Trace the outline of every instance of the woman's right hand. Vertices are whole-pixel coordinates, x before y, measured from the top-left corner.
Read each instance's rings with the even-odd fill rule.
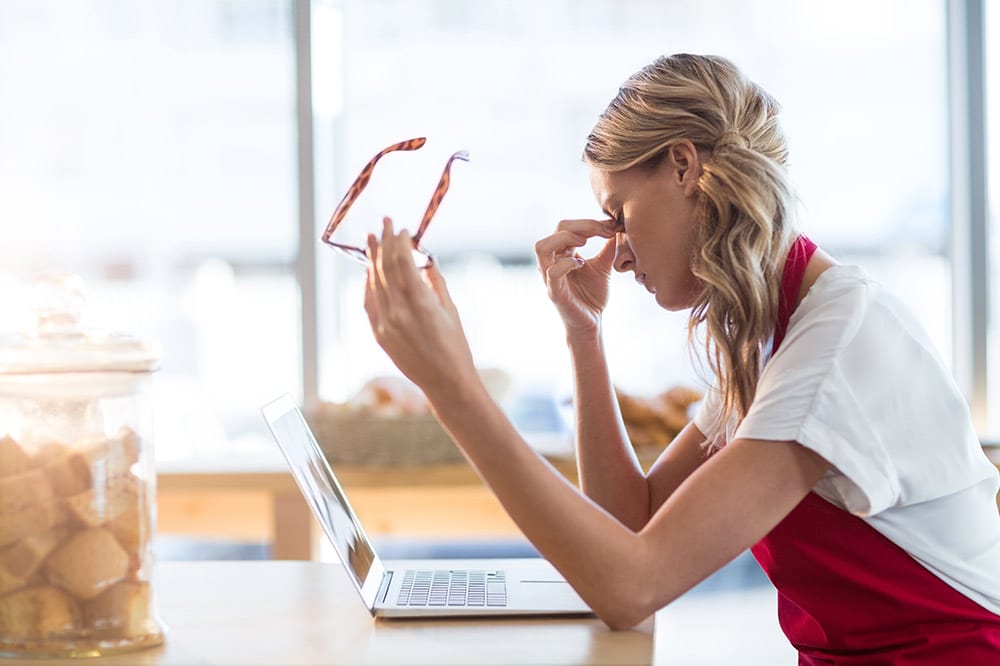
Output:
[[[539,268],[547,287],[549,296],[560,313],[569,334],[590,332],[598,329],[601,314],[608,301],[610,275],[614,262],[616,242],[616,226],[614,220],[574,219],[561,221],[553,234],[538,241],[535,246],[535,250]],[[590,259],[583,259],[576,251],[594,236],[609,239],[598,253]]]

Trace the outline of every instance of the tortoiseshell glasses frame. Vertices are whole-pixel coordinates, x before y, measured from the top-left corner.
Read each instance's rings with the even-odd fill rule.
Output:
[[[369,264],[365,248],[334,242],[331,238],[360,194],[367,185],[376,164],[386,154],[397,151],[412,151],[421,148],[426,142],[426,137],[420,137],[393,144],[377,153],[364,167],[335,209],[321,237],[321,241],[365,265]],[[449,187],[451,166],[455,159],[469,161],[468,151],[462,150],[452,154],[449,158],[418,227],[412,237],[415,261],[418,267],[425,268],[434,262],[433,256],[421,246],[420,241]]]

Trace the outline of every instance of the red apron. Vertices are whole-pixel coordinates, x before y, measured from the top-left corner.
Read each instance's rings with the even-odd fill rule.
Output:
[[[831,664],[857,666],[893,665],[1000,666],[1000,618],[942,581],[869,524],[811,492],[774,529],[750,550],[778,591],[778,616],[784,633],[799,652],[799,665]],[[783,338],[809,260],[817,246],[802,235],[794,243],[785,266],[773,349],[777,349]]]

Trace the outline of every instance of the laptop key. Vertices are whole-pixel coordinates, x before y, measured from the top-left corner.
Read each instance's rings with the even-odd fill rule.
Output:
[[[449,606],[460,607],[507,606],[505,579],[503,572],[429,570],[411,571],[406,571],[397,600],[398,605],[419,606]]]

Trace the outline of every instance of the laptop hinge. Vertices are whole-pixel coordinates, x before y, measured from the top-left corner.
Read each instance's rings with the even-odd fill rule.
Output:
[[[376,605],[384,605],[388,594],[392,576],[392,570],[386,570],[383,575],[378,592],[376,596]]]

